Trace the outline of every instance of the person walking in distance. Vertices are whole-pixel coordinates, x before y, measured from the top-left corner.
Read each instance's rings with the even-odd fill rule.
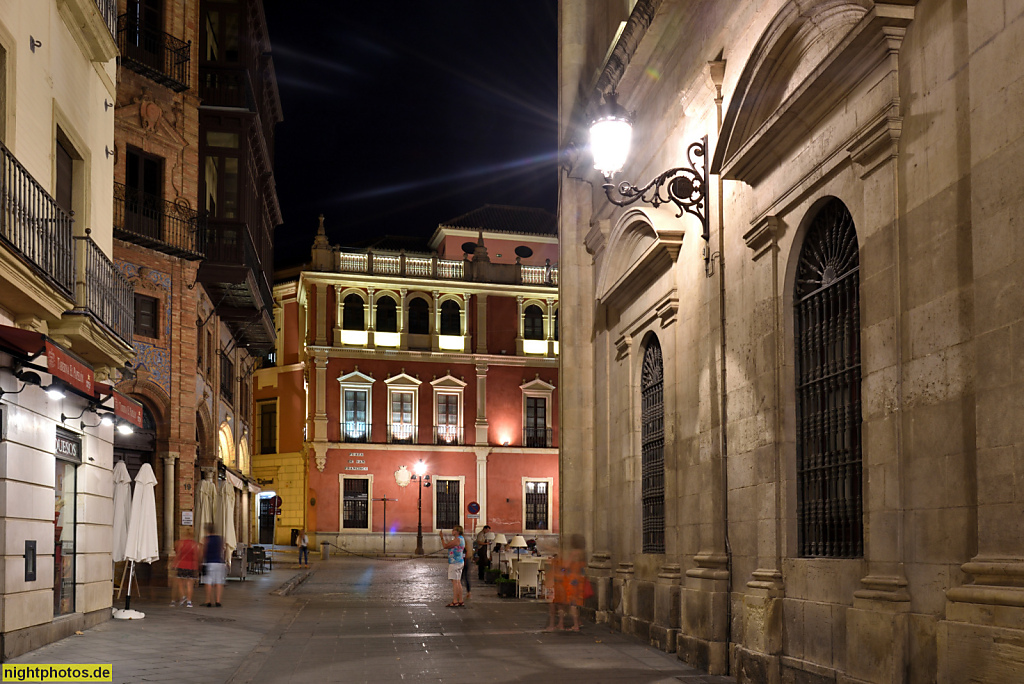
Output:
[[[184,537],[176,543],[175,560],[176,576],[175,580],[176,588],[181,596],[180,604],[192,609],[193,585],[198,576],[198,549],[194,540],[189,537]],[[172,594],[171,606],[175,605]]]
[[[224,559],[224,547],[223,538],[215,533],[214,524],[206,524],[206,536],[204,540],[201,555],[204,564],[203,581],[205,585],[206,601],[205,606],[210,607],[214,606],[221,607],[223,589],[226,578],[226,565]]]
[[[308,567],[309,561],[309,555],[308,551],[309,539],[304,527],[300,532],[297,538],[297,542],[299,549],[299,563],[300,567]]]
[[[489,525],[485,525],[477,535],[474,543],[475,551],[475,557],[478,567],[478,580],[482,582],[485,580],[485,576],[486,570],[490,567],[489,544],[488,535],[491,529]]]
[[[462,526],[455,525],[452,529],[452,540],[446,539],[443,530],[438,531],[443,548],[448,549],[448,578],[452,583],[453,599],[446,607],[460,607],[464,605],[462,597],[461,575],[464,568],[465,544],[462,534]]]

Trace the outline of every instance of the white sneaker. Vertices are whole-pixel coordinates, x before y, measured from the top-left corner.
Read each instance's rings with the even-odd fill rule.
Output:
[[[186,603],[186,607],[188,608],[192,608],[193,606],[192,602],[191,601],[187,601]]]

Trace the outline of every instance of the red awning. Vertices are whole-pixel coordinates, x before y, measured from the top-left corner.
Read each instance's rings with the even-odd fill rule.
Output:
[[[26,363],[34,364],[37,358],[45,351],[47,362],[46,367],[33,365],[32,367],[45,371],[65,382],[78,393],[90,399],[95,399],[94,374],[92,366],[72,352],[58,345],[41,333],[8,326],[0,326],[0,349]]]
[[[102,383],[97,383],[96,387],[97,395],[102,396],[113,396],[114,404],[114,412],[116,416],[128,421],[140,429],[144,428],[143,421],[143,405],[139,402],[129,397],[108,384]]]

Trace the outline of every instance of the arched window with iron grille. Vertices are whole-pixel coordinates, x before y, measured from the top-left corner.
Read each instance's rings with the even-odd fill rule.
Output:
[[[642,535],[643,553],[665,553],[664,424],[664,381],[661,345],[656,336],[652,334],[645,346],[641,379],[642,428],[641,445],[642,467]]]
[[[841,200],[833,199],[817,213],[802,245],[797,268],[794,304],[795,329],[797,512],[799,556],[806,557],[863,557],[863,508],[861,414],[861,374],[859,297],[859,247],[852,216]]]

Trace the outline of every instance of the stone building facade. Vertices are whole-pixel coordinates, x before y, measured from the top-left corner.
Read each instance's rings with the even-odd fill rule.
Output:
[[[1021,178],[1024,12],[1008,3],[960,3],[949,0],[720,2],[564,0],[560,5],[560,134],[566,160],[560,175],[561,298],[564,302],[562,456],[562,530],[586,534],[595,618],[649,640],[695,665],[752,682],[1006,682],[1024,678],[1018,645],[1024,637],[1024,491],[1016,477],[1024,464],[1024,372],[1022,368],[1024,257]],[[672,167],[707,164],[708,241],[697,218],[643,202],[620,208],[609,202],[589,153],[586,129],[603,97],[613,93],[633,117],[633,148],[616,182],[644,183]],[[703,158],[690,147],[704,136],[709,140]]]
[[[471,535],[488,523],[494,533],[521,534],[545,547],[554,547],[558,533],[558,458],[560,397],[558,387],[558,249],[554,215],[543,210],[488,205],[440,225],[430,240],[383,236],[368,248],[331,247],[322,220],[309,264],[291,273],[280,272],[275,294],[279,363],[256,371],[255,393],[258,435],[254,471],[265,491],[260,500],[260,542],[293,543],[292,531],[305,527],[314,543],[327,542],[350,551],[371,552],[390,551],[413,553],[422,524],[421,550],[438,551],[437,531],[459,524]],[[426,487],[410,477],[419,462],[430,479]]]

